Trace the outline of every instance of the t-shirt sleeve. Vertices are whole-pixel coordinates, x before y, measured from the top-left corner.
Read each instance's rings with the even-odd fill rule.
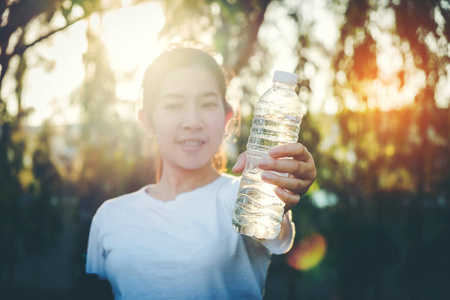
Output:
[[[91,224],[89,236],[87,249],[86,268],[86,273],[91,274],[96,274],[102,279],[106,278],[105,269],[105,259],[103,253],[103,245],[102,241],[100,237],[100,229],[96,222],[95,217]]]
[[[262,240],[261,242],[268,250],[274,254],[283,254],[288,252],[292,247],[295,235],[295,227],[292,221],[292,212],[288,211],[283,217],[282,222],[282,229],[279,235],[275,239],[269,240]]]
[[[283,254],[289,251],[292,247],[295,235],[295,227],[292,221],[292,214],[290,210],[283,216],[282,223],[282,230],[276,238],[272,240],[259,240],[271,253],[276,254]],[[237,195],[239,184],[240,177],[235,177],[230,183],[231,188],[229,188],[228,194],[228,198],[226,202],[227,209],[229,212],[231,217],[234,212],[234,207]]]

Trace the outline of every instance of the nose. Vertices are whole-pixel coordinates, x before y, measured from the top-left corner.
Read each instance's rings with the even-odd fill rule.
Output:
[[[201,113],[198,108],[194,106],[189,106],[186,110],[182,120],[182,128],[194,131],[198,130],[204,127],[204,123],[202,119]]]

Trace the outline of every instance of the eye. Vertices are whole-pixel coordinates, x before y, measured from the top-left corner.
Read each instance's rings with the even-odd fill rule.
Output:
[[[214,108],[218,106],[218,105],[217,101],[205,101],[202,105],[203,108]]]
[[[177,110],[181,108],[182,108],[183,102],[183,98],[181,95],[174,93],[166,93],[162,95],[161,95],[159,99],[159,104],[162,109],[169,110]]]
[[[218,107],[219,103],[220,105],[219,99],[216,94],[211,93],[207,93],[201,97],[201,107],[207,109],[212,109]]]
[[[175,110],[181,108],[181,104],[176,102],[168,102],[170,103],[165,103],[163,106],[164,109],[171,110]]]

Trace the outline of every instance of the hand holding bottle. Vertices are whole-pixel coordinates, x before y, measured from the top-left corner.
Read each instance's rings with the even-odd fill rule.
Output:
[[[275,193],[285,204],[285,213],[298,204],[300,197],[306,193],[316,178],[316,169],[314,159],[305,146],[300,143],[290,143],[271,148],[268,152],[269,157],[261,160],[258,167],[265,171],[261,175],[262,180],[276,186]],[[235,173],[241,173],[244,169],[246,162],[246,152],[243,152],[238,158],[232,170]],[[275,174],[271,171],[290,174],[286,177]]]

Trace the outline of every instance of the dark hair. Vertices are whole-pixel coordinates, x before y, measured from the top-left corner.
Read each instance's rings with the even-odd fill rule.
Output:
[[[231,76],[229,72],[214,59],[214,54],[201,45],[196,44],[193,46],[178,45],[172,46],[167,50],[158,56],[149,66],[145,72],[142,82],[138,109],[148,116],[151,114],[151,101],[156,98],[160,90],[161,83],[171,71],[184,67],[196,67],[204,69],[212,73],[217,82],[224,106],[226,114],[232,112],[232,108],[226,100],[226,92],[228,83]],[[213,160],[213,165],[216,170],[220,172],[224,170],[226,165],[226,156],[221,149]],[[157,182],[161,174],[162,165],[160,160],[157,172]]]
[[[177,46],[160,54],[149,66],[145,72],[141,88],[141,100],[140,107],[144,112],[149,113],[150,109],[148,105],[155,97],[158,93],[161,86],[161,83],[169,73],[176,69],[184,67],[195,67],[202,68],[212,73],[217,82],[224,106],[227,112],[232,108],[226,101],[226,92],[228,81],[226,74],[228,75],[224,68],[221,67],[213,57],[213,54],[201,49]]]

